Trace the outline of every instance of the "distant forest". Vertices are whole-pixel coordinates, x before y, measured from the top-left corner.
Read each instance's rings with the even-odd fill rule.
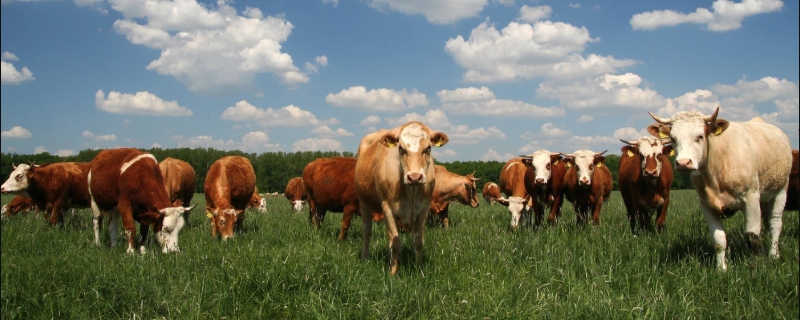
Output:
[[[227,151],[210,148],[180,148],[172,149],[153,148],[140,150],[151,153],[160,161],[168,157],[184,160],[192,165],[197,175],[197,182],[196,193],[202,193],[207,171],[214,162],[222,157],[234,155],[248,158],[253,165],[257,178],[257,186],[260,193],[273,192],[283,193],[286,185],[291,178],[301,176],[304,168],[307,164],[319,158],[340,157],[356,157],[352,152],[319,151],[287,152],[246,153],[238,150]],[[58,162],[90,162],[101,150],[86,149],[73,156],[62,157],[46,152],[32,155],[0,153],[0,175],[3,181],[7,180],[13,170],[12,164],[17,165],[21,163],[47,164]],[[445,166],[449,171],[462,175],[474,173],[476,177],[481,178],[477,183],[478,190],[482,190],[484,184],[488,182],[499,182],[500,172],[505,162],[493,161],[465,161],[443,162],[436,161],[436,163]],[[692,188],[688,172],[676,172],[673,183],[673,189],[683,189]],[[613,154],[607,154],[605,163],[612,173],[614,182],[614,189],[617,190],[617,174],[620,156]]]

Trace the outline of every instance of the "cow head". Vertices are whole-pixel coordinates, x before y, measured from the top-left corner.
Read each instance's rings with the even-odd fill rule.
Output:
[[[605,157],[601,156],[608,150],[601,152],[595,152],[588,150],[578,150],[571,154],[564,154],[565,158],[570,158],[574,163],[577,172],[578,184],[585,187],[591,186],[593,174],[596,167],[604,166]]]
[[[267,211],[267,206],[266,199],[264,198],[260,198],[258,206],[258,211],[262,213],[266,213]]]
[[[619,140],[627,144],[621,149],[623,157],[632,157],[639,155],[641,173],[646,179],[656,180],[660,175],[664,159],[663,155],[669,155],[672,151],[672,146],[668,144],[671,140],[662,138],[650,137],[642,137],[638,140],[634,141]]]
[[[227,240],[229,238],[234,237],[234,226],[236,222],[241,216],[244,210],[237,210],[234,208],[223,209],[217,208],[206,207],[207,214],[212,220],[212,221],[223,240]]]
[[[526,205],[530,199],[530,195],[524,198],[512,196],[507,199],[500,197],[502,198],[497,199],[497,202],[507,207],[511,215],[511,227],[516,229],[519,225],[523,210],[526,210]]]
[[[536,187],[544,188],[550,180],[552,172],[552,167],[562,160],[561,153],[553,153],[543,149],[535,152],[530,155],[519,155],[523,158],[522,162],[527,166],[532,167],[535,177],[534,183]]]
[[[450,139],[444,133],[432,131],[422,123],[414,121],[408,123],[400,128],[399,134],[395,134],[395,129],[385,134],[380,141],[381,144],[389,148],[397,146],[398,148],[403,177],[403,183],[407,185],[418,185],[427,183],[427,178],[426,173],[433,161],[431,154],[431,150],[432,146],[440,147],[447,143]]]
[[[465,176],[467,180],[465,184],[465,189],[467,194],[467,198],[471,200],[469,204],[473,209],[479,206],[479,202],[477,196],[477,189],[476,182],[482,178],[474,178],[474,172]]]
[[[158,241],[162,246],[162,253],[176,252],[180,251],[178,244],[178,234],[185,224],[184,212],[188,212],[194,208],[196,204],[189,207],[183,207],[181,201],[182,200],[176,200],[172,207],[170,207],[159,210],[159,214],[163,216],[163,219],[161,223],[161,230],[156,233],[156,237]]]
[[[657,134],[662,137],[669,137],[671,140],[677,152],[676,163],[676,169],[684,171],[689,170],[698,170],[704,163],[707,156],[706,152],[707,148],[707,141],[710,135],[716,136],[722,134],[728,127],[730,123],[726,120],[717,118],[719,107],[717,107],[714,113],[710,116],[706,116],[697,111],[686,111],[678,112],[669,119],[660,118],[649,112],[650,116],[660,124]]]
[[[29,181],[33,176],[36,167],[40,167],[37,165],[20,164],[18,167],[12,164],[13,170],[8,179],[0,188],[0,192],[4,194],[10,193],[22,196],[30,196],[27,192],[29,185]]]

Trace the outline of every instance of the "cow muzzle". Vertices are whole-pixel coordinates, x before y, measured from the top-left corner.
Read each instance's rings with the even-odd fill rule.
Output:
[[[686,158],[682,158],[684,159],[676,159],[676,164],[675,169],[681,171],[697,170],[696,169],[695,165],[692,160],[693,159]]]
[[[410,184],[415,185],[424,183],[424,174],[420,172],[408,172],[406,175],[406,184]]]

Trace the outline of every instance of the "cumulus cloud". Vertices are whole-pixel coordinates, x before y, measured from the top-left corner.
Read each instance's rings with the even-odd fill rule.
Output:
[[[554,123],[544,123],[538,132],[525,131],[519,138],[527,143],[517,150],[521,154],[530,154],[537,150],[542,149],[558,148],[561,147],[563,141],[571,135],[571,131],[559,128]],[[558,151],[550,150],[556,152]]]
[[[360,123],[360,125],[365,126],[374,126],[380,123],[381,121],[380,117],[373,115],[372,115],[363,119]]]
[[[569,3],[568,5],[569,7],[577,9],[581,7],[581,4],[579,3]]]
[[[20,126],[15,126],[10,129],[10,130],[0,132],[0,136],[4,139],[24,139],[29,138],[32,136],[31,132],[24,128]]]
[[[614,131],[613,138],[616,139],[623,139],[629,141],[633,141],[637,140],[641,137],[648,136],[652,136],[646,129],[646,127],[642,129],[638,130],[632,127],[623,127],[625,128],[620,128]]]
[[[91,132],[87,130],[80,135],[83,137],[94,141],[103,142],[113,142],[117,140],[117,136],[113,134],[96,136]]]
[[[271,74],[277,77],[285,84],[291,86],[309,82],[308,74],[303,72],[295,65],[291,56],[282,51],[282,43],[286,41],[294,26],[282,15],[265,17],[258,8],[248,7],[239,15],[229,1],[217,1],[215,5],[204,5],[193,0],[177,1],[139,0],[109,0],[110,8],[123,14],[124,19],[114,21],[114,29],[125,36],[131,43],[160,51],[160,57],[147,65],[148,70],[175,77],[192,91],[206,93],[223,93],[242,90],[256,91],[253,81],[259,74]]]
[[[313,129],[311,132],[319,136],[336,137],[344,137],[353,136],[354,134],[342,128],[337,128],[339,129],[334,130],[327,126],[320,126],[320,127]]]
[[[343,150],[342,147],[341,142],[332,139],[326,138],[306,138],[308,139],[299,140],[293,143],[293,151],[339,151]]]
[[[34,148],[34,154],[38,154],[42,153],[47,152],[46,148],[43,146],[38,146]]]
[[[614,72],[620,69],[635,65],[637,61],[616,59],[612,56],[602,56],[591,54],[585,58],[582,54],[588,43],[599,41],[591,37],[586,27],[577,27],[564,22],[539,21],[532,24],[511,22],[499,32],[492,23],[485,21],[471,31],[469,38],[465,40],[461,35],[446,41],[445,49],[454,59],[457,64],[467,69],[463,76],[463,80],[469,82],[486,82],[508,81],[540,77],[565,80],[576,79]]]
[[[606,74],[598,77],[581,80],[565,84],[548,81],[541,83],[537,90],[538,97],[543,98],[559,99],[561,105],[568,108],[583,109],[614,107],[652,109],[664,105],[666,100],[654,90],[647,87],[642,88],[642,78],[632,72],[620,75]]]
[[[315,63],[307,62],[305,63],[305,67],[308,72],[313,73],[318,73],[319,71],[319,67],[324,67],[328,65],[328,60],[326,56],[320,56],[315,58]]]
[[[536,22],[540,20],[547,19],[552,12],[552,8],[549,6],[543,6],[531,7],[524,4],[520,9],[520,16],[517,20],[525,22]]]
[[[446,149],[438,148],[432,150],[432,156],[436,159],[452,159],[457,158],[458,154],[455,150],[451,149]]]
[[[188,138],[178,135],[171,138],[176,142],[178,147],[199,148],[212,148],[220,150],[239,150],[245,152],[263,152],[280,151],[281,147],[280,144],[272,144],[267,133],[260,131],[246,133],[239,141],[219,139],[215,139],[211,136],[201,135]]]
[[[17,61],[20,59],[14,54],[5,50],[0,56],[0,84],[5,85],[16,85],[22,82],[36,80],[31,71],[26,67],[22,67],[22,69],[18,71],[14,65],[7,61]]]
[[[492,91],[485,86],[480,88],[471,87],[452,90],[442,90],[437,93],[442,103],[443,110],[457,114],[484,115],[503,117],[531,117],[535,118],[550,117],[561,117],[566,113],[563,109],[556,107],[541,107],[520,101],[497,99]]]
[[[713,2],[711,10],[704,8],[697,8],[694,12],[686,14],[672,10],[656,10],[633,15],[629,22],[634,30],[652,30],[666,26],[674,26],[685,23],[698,24],[704,24],[710,31],[722,32],[734,30],[741,28],[742,21],[747,17],[781,10],[783,3],[781,0],[744,0],[738,3],[728,0],[718,0]]]
[[[496,151],[492,148],[489,148],[486,153],[485,153],[481,156],[479,160],[484,161],[496,161],[505,162],[512,158],[516,157],[517,155],[510,153],[506,153],[502,155],[501,155]]]
[[[337,7],[339,2],[339,0],[322,0],[322,3],[325,3],[333,5],[335,7]]]
[[[462,19],[476,16],[483,8],[487,4],[488,0],[438,0],[418,1],[396,0],[372,0],[368,2],[370,6],[379,10],[391,10],[412,15],[423,15],[429,22],[437,24],[448,24]]]
[[[0,60],[7,61],[17,61],[19,60],[17,56],[11,52],[5,51],[0,55]]]
[[[325,98],[328,103],[335,106],[353,108],[365,111],[400,111],[408,109],[412,109],[418,106],[428,106],[429,102],[425,95],[414,89],[409,93],[405,88],[398,91],[386,88],[372,89],[368,91],[362,86],[354,86],[343,90],[336,94],[330,93]]]
[[[581,115],[577,120],[576,118],[576,122],[581,123],[587,123],[593,121],[594,119],[592,116],[583,114],[585,115]]]
[[[77,155],[76,151],[67,149],[61,149],[56,152],[56,155],[60,157],[67,157]]]
[[[393,128],[404,124],[411,121],[417,121],[421,122],[433,130],[442,132],[448,135],[449,141],[448,145],[467,145],[476,144],[481,141],[490,140],[502,140],[506,139],[506,134],[499,129],[493,126],[488,128],[471,128],[465,125],[452,124],[443,110],[435,109],[437,110],[430,110],[423,115],[415,113],[409,113],[397,118],[385,118],[389,128]]]
[[[193,114],[191,110],[179,105],[176,101],[165,101],[153,94],[146,91],[138,92],[134,94],[129,94],[112,91],[109,92],[107,98],[102,90],[98,90],[95,95],[95,102],[98,109],[106,112],[120,114],[130,114],[160,116],[190,116]]]
[[[271,108],[263,109],[258,108],[244,100],[238,102],[233,106],[226,108],[220,117],[224,120],[252,122],[262,127],[271,127],[275,126],[284,127],[298,127],[328,125],[338,124],[339,122],[335,117],[324,121],[318,120],[316,116],[309,111],[305,110],[293,105],[286,106],[280,109],[275,109]]]

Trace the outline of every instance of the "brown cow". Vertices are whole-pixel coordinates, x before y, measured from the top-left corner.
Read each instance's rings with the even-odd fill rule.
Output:
[[[216,238],[218,232],[223,240],[234,237],[234,233],[241,230],[245,216],[245,212],[255,190],[256,176],[250,161],[246,158],[239,156],[226,156],[214,162],[207,173],[204,188],[207,215],[211,221],[212,238]]]
[[[359,146],[355,174],[356,189],[359,199],[362,222],[362,234],[363,242],[361,260],[370,259],[370,244],[372,232],[372,213],[379,211],[385,214],[391,255],[390,275],[396,273],[402,242],[398,235],[398,227],[413,228],[412,238],[417,263],[421,264],[423,256],[424,229],[429,211],[436,178],[434,163],[431,153],[431,146],[442,146],[448,142],[448,137],[443,133],[433,131],[422,123],[414,121],[390,130],[383,130],[364,136]]]
[[[455,201],[475,208],[479,206],[477,195],[477,188],[475,182],[480,180],[480,178],[474,178],[474,174],[470,174],[463,176],[449,172],[444,166],[436,165],[435,168],[436,178],[436,182],[432,197],[429,220],[438,217],[445,229],[449,229],[449,203]]]
[[[183,216],[184,212],[191,210],[193,206],[186,208],[182,206],[180,200],[171,203],[163,183],[163,179],[157,161],[153,155],[133,148],[120,148],[101,151],[91,162],[87,180],[91,201],[95,242],[99,246],[99,225],[102,217],[115,208],[115,212],[110,215],[108,228],[112,246],[115,246],[119,219],[122,219],[128,244],[127,253],[134,253],[134,239],[136,232],[134,221],[139,222],[141,234],[139,250],[143,255],[146,251],[144,245],[150,225],[154,225],[157,240],[162,246],[162,253],[179,252],[178,235],[185,223]]]
[[[569,168],[565,176],[565,194],[568,200],[572,202],[577,216],[577,224],[582,225],[586,223],[588,219],[587,215],[590,210],[592,211],[592,222],[596,225],[600,225],[600,214],[604,203],[608,201],[613,187],[612,176],[610,171],[604,163],[605,157],[601,156],[607,151],[596,153],[589,150],[578,150],[571,154],[564,154]]]
[[[507,198],[499,198],[497,202],[507,207],[511,215],[511,227],[515,229],[519,226],[521,220],[530,220],[523,216],[527,215],[528,210],[532,205],[532,199],[525,189],[524,179],[526,170],[531,170],[524,163],[522,158],[512,158],[505,164],[501,170],[500,177],[500,190],[505,194]]]
[[[492,182],[487,182],[489,183],[484,184],[482,195],[486,202],[490,204],[490,205],[494,205],[501,196],[499,187],[496,183]]]
[[[184,206],[189,205],[194,196],[196,185],[196,173],[190,164],[185,161],[169,157],[159,162],[159,167],[164,181],[164,185],[171,202],[175,202],[177,200],[181,200]],[[184,219],[187,227],[189,224],[189,211],[184,212]]]
[[[292,205],[292,209],[296,212],[302,211],[304,205],[308,198],[308,196],[305,185],[302,177],[296,177],[289,180],[285,192],[285,197],[289,200]]]
[[[790,175],[789,184],[787,191],[787,198],[785,206],[785,210],[796,210],[800,209],[800,163],[798,159],[798,150],[792,150],[792,163]]]
[[[663,140],[657,137],[642,137],[638,140],[631,142],[619,139],[628,145],[622,147],[622,153],[618,170],[618,185],[627,211],[631,232],[635,232],[638,220],[638,227],[647,231],[652,231],[651,213],[654,209],[657,213],[656,224],[657,232],[662,232],[665,227],[665,222],[669,200],[670,189],[673,179],[673,169],[668,157],[673,150],[668,138]],[[657,136],[659,128],[654,128]]]
[[[4,218],[13,216],[20,212],[28,212],[38,210],[36,203],[34,202],[32,198],[23,196],[16,196],[7,204],[2,206],[2,214]]]
[[[309,211],[309,223],[319,230],[324,220],[327,211],[342,212],[341,230],[337,238],[341,241],[345,238],[354,214],[359,215],[359,203],[355,188],[354,178],[357,158],[337,157],[332,158],[320,158],[310,163],[304,168],[302,180],[305,186],[308,197]],[[380,221],[382,216],[374,217]]]
[[[254,187],[254,191],[248,204],[247,208],[257,210],[258,212],[265,213],[267,212],[266,203],[266,199],[263,198],[259,195],[257,187]]]
[[[545,208],[549,206],[550,210],[547,219],[550,224],[554,225],[560,217],[563,200],[564,191],[563,186],[567,167],[561,156],[561,153],[555,153],[542,149],[531,154],[522,156],[523,162],[528,168],[525,172],[524,182],[526,191],[532,198],[533,209],[535,218],[535,226],[540,226],[544,213]]]
[[[12,193],[17,195],[28,196],[33,199],[38,208],[45,208],[46,216],[51,224],[63,224],[63,219],[61,213],[68,208],[87,208],[90,204],[90,197],[87,184],[87,177],[89,170],[89,162],[62,162],[44,165],[33,165],[21,164],[15,167],[9,178],[0,189],[2,193]]]

